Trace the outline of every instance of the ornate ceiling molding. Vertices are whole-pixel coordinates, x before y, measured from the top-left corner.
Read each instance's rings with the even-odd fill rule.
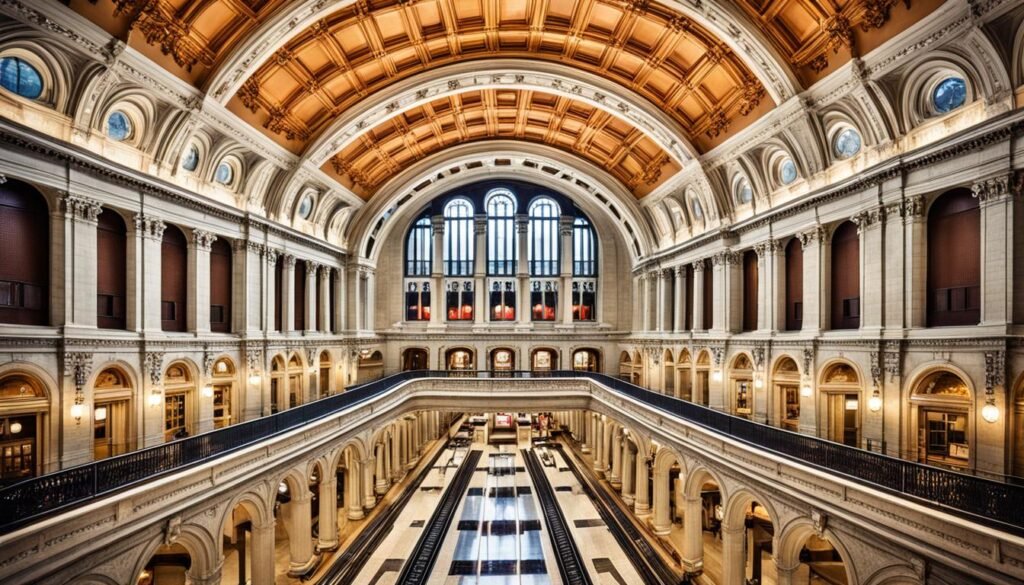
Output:
[[[210,97],[225,105],[260,66],[271,60],[276,52],[319,21],[356,4],[358,0],[343,0],[336,2],[321,0],[296,0],[283,7],[242,38],[236,46],[210,74],[206,87]],[[730,4],[719,0],[689,2],[666,0],[662,4],[705,29],[722,41],[738,56],[765,88],[774,103],[781,103],[799,92],[800,88],[788,66],[755,23]]]

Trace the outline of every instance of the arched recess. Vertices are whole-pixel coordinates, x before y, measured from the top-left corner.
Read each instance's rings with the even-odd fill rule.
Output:
[[[376,350],[365,355],[360,354],[357,366],[357,378],[356,383],[359,384],[367,382],[383,377],[384,373],[384,366],[383,355],[381,351]]]
[[[819,436],[832,441],[856,447],[860,446],[861,434],[863,379],[855,365],[843,360],[833,360],[822,365],[815,406],[818,416]]]
[[[772,390],[770,403],[769,420],[771,424],[795,432],[799,431],[800,415],[800,387],[801,375],[796,360],[789,356],[782,356],[776,362],[772,370],[771,386]]]
[[[574,371],[595,372],[601,372],[601,351],[591,348],[578,348],[573,350],[572,366]]]
[[[704,406],[708,406],[709,402],[709,389],[711,370],[711,358],[710,353],[706,348],[698,353],[694,368],[693,401]]]
[[[516,353],[514,349],[509,347],[492,348],[488,353],[488,361],[489,365],[488,369],[492,370],[496,374],[509,375],[509,373],[516,369]]]
[[[780,550],[774,554],[780,572],[788,572],[792,583],[803,583],[824,582],[833,585],[845,585],[858,583],[856,576],[856,568],[849,560],[851,556],[832,528],[816,526],[810,518],[802,518],[788,524],[783,528],[778,541]]]
[[[333,367],[332,369],[333,362],[330,351],[324,350],[319,353],[318,363],[319,373],[318,377],[319,391],[319,398],[323,398],[328,396],[333,393],[334,384]]]
[[[678,390],[677,395],[681,399],[689,401],[693,401],[693,365],[691,355],[687,348],[680,349],[676,364],[676,377]]]
[[[188,242],[186,236],[178,227],[168,224],[164,230],[161,248],[161,321],[162,330],[167,331],[182,332],[186,331],[188,304],[187,286],[189,281],[188,274]]]
[[[48,435],[51,413],[50,395],[44,382],[30,373],[14,366],[0,376],[0,436],[4,449],[4,464],[0,471],[0,487],[43,473],[45,460],[54,448],[50,446],[51,439]]]
[[[667,447],[663,446],[658,448],[655,454],[652,467],[653,487],[652,499],[653,513],[653,529],[655,534],[666,535],[670,533],[673,519],[677,516],[677,501],[681,496],[683,489],[683,481],[686,476],[684,461],[675,451]]]
[[[128,374],[130,370],[125,363],[107,366],[97,373],[92,383],[93,405],[93,456],[95,460],[122,454],[134,449],[137,440],[133,403],[135,396],[133,377]]]
[[[830,266],[831,278],[831,329],[856,329],[860,327],[860,241],[858,228],[852,221],[845,221],[836,228],[831,238],[831,262]]]
[[[189,360],[178,360],[173,362],[166,368],[163,378],[163,390],[164,394],[163,409],[163,421],[164,441],[170,441],[183,438],[199,433],[199,413],[197,381],[198,377],[198,369]]]
[[[419,370],[429,369],[429,354],[427,348],[407,348],[402,351],[402,371]]]
[[[109,208],[103,208],[98,218],[97,233],[97,327],[105,329],[125,329],[127,324],[127,229],[125,221],[119,212]]]
[[[947,364],[932,364],[908,378],[909,398],[908,451],[918,462],[961,469],[974,469],[978,450],[975,419],[975,394],[969,378],[964,372]]]
[[[774,537],[777,532],[777,516],[768,499],[745,487],[729,494],[723,509],[722,526],[722,574],[724,583],[766,582],[765,575],[777,578],[777,572],[774,559],[771,553]]]
[[[161,532],[150,540],[139,560],[133,573],[137,578],[136,585],[160,585],[160,583],[186,583],[192,581],[205,581],[219,570],[220,548],[216,535],[210,534],[206,528],[190,523],[181,523],[168,543],[168,536]]]
[[[929,327],[964,325],[977,325],[981,319],[981,213],[978,201],[967,188],[956,188],[941,194],[928,209],[928,233],[926,322]]]
[[[273,525],[269,522],[273,517],[272,505],[268,506],[265,493],[254,491],[247,491],[235,497],[225,508],[225,513],[219,525],[223,528],[220,537],[222,547],[220,552],[223,556],[222,579],[228,582],[244,582],[259,583],[256,573],[273,575],[275,570],[274,556],[268,554],[274,547]],[[261,491],[271,491],[264,482],[257,489]]]
[[[802,328],[803,310],[803,248],[799,238],[792,237],[786,245],[784,250],[785,258],[785,321],[784,325],[786,331],[797,331]]]
[[[530,370],[536,372],[547,372],[559,369],[559,349],[548,347],[543,348],[535,348],[531,350],[531,355]]]
[[[466,347],[456,347],[446,350],[443,355],[444,361],[441,368],[451,371],[473,371],[476,367],[475,352],[472,348]]]
[[[228,333],[232,332],[232,316],[233,254],[231,242],[220,237],[212,242],[210,253],[209,293],[210,307],[210,327],[212,332]]]
[[[212,369],[210,383],[213,393],[212,399],[213,403],[213,418],[214,428],[221,428],[241,421],[241,406],[244,401],[241,390],[246,386],[238,384],[238,372],[232,359],[227,356],[222,356],[214,361]]]
[[[0,257],[0,323],[23,325],[50,325],[50,221],[47,200],[42,194],[29,184],[9,178],[0,187],[0,249],[4,250]]]
[[[754,368],[750,356],[745,353],[739,353],[733,359],[730,365],[728,373],[729,388],[728,402],[734,415],[751,418],[754,412],[755,395],[754,390]]]
[[[294,407],[304,402],[305,393],[304,388],[305,381],[304,370],[301,358],[297,352],[292,352],[286,361],[284,354],[279,354],[271,359],[271,372],[270,397],[271,413],[275,413],[281,410]]]

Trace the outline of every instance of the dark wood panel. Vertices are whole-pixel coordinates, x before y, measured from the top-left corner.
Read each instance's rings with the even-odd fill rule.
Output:
[[[301,260],[297,260],[295,265],[294,276],[294,285],[295,297],[292,301],[295,308],[294,319],[294,330],[303,330],[305,323],[306,289],[306,263]]]
[[[283,288],[284,284],[284,257],[279,255],[276,261],[274,275],[275,305],[274,310],[274,330],[279,332],[282,331],[284,320]]]
[[[692,331],[694,310],[694,271],[692,265],[685,265],[686,281],[686,296],[687,300],[685,304],[685,319],[684,328]]]
[[[790,331],[802,329],[803,301],[803,251],[802,246],[797,238],[792,238],[785,247],[785,328]]]
[[[97,229],[97,327],[108,329],[122,329],[126,328],[127,290],[127,235],[126,224],[119,213],[110,209],[103,209],[99,217]]]
[[[168,225],[164,232],[161,251],[161,322],[163,331],[186,331],[188,269],[187,271],[188,253],[187,240],[182,231],[173,225]]]
[[[980,322],[980,257],[981,253],[980,210],[977,201],[968,189],[961,188],[949,191],[940,196],[930,208],[928,218],[927,308],[927,326],[937,326],[975,325]]]
[[[49,325],[49,305],[50,241],[49,214],[46,202],[42,195],[28,185],[14,180],[9,180],[0,187],[0,265],[0,323],[28,325]]]
[[[747,250],[743,256],[743,320],[742,327],[744,331],[752,331],[757,329],[758,313],[758,255],[752,250]]]
[[[227,240],[219,239],[212,244],[210,259],[210,282],[211,330],[215,332],[231,332],[232,304],[232,270],[233,264],[231,244]]]
[[[840,225],[833,234],[831,256],[831,329],[857,329],[860,324],[860,308],[859,237],[856,226],[848,221]]]
[[[336,321],[336,297],[337,291],[334,285],[336,273],[335,269],[331,269],[328,282],[329,288],[329,316],[328,331],[334,331],[334,325]]]
[[[702,309],[703,313],[703,324],[705,329],[712,329],[714,325],[713,320],[713,297],[714,293],[713,276],[714,272],[710,258],[704,262],[703,279],[703,305]]]

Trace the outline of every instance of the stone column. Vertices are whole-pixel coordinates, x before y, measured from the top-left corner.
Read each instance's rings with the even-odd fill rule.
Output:
[[[638,516],[644,516],[650,513],[649,470],[646,460],[638,455],[636,458],[635,467],[636,473],[635,490],[634,513]]]
[[[571,326],[573,322],[572,307],[573,256],[573,229],[575,218],[572,216],[562,215],[559,221],[559,232],[561,241],[560,260],[560,272],[559,309],[561,313],[559,319],[564,326]]]
[[[336,504],[337,498],[337,479],[335,473],[325,473],[319,485],[319,525],[317,550],[334,550],[339,546],[337,510]]]
[[[723,560],[722,565],[723,585],[745,585],[746,560],[745,549],[745,529],[742,525],[738,527],[727,527],[723,525],[721,532],[722,536],[722,548]]]
[[[620,436],[619,429],[616,427],[610,437],[611,461],[611,470],[609,480],[613,488],[621,489],[622,485],[622,442]]]
[[[331,305],[330,302],[331,281],[330,277],[331,269],[329,266],[323,265],[319,267],[319,294],[317,315],[318,319],[318,328],[320,332],[326,333],[331,331],[330,314]]]
[[[334,305],[334,316],[332,324],[332,328],[335,333],[341,333],[347,329],[346,316],[346,293],[345,280],[343,276],[345,270],[344,266],[332,271],[333,276],[332,280],[335,292]]]
[[[702,331],[708,329],[708,324],[704,323],[704,312],[703,308],[704,302],[703,298],[704,294],[704,280],[707,276],[705,268],[708,266],[708,261],[700,259],[693,262],[693,271],[694,279],[693,294],[692,329],[695,331]]]
[[[1010,176],[1005,175],[977,182],[972,185],[972,193],[979,201],[981,222],[981,325],[1005,325],[1012,322],[1014,290],[1014,199],[1011,195]]]
[[[818,226],[799,235],[803,253],[803,308],[802,333],[809,335],[819,335],[825,326],[824,318],[828,305],[828,299],[826,298],[825,277],[823,266],[823,241],[825,237],[824,227]]]
[[[591,453],[592,449],[594,432],[593,423],[593,415],[587,411],[581,411],[583,435],[581,450],[582,453]]]
[[[635,492],[634,484],[635,470],[635,457],[630,444],[630,440],[622,440],[622,460],[621,493],[624,503],[628,506],[633,505],[635,500],[634,494]]]
[[[282,272],[282,297],[281,301],[283,306],[281,332],[290,332],[294,330],[295,316],[295,269],[296,257],[287,253],[284,258],[284,268]]]
[[[531,326],[530,303],[530,285],[529,268],[527,257],[529,247],[528,236],[529,220],[527,215],[516,215],[514,220],[516,233],[519,259],[516,264],[517,268],[517,322],[517,327],[527,327]]]
[[[654,331],[654,325],[653,307],[655,302],[654,295],[652,294],[654,279],[653,273],[648,272],[641,275],[641,282],[642,292],[641,309],[643,320],[643,325],[642,330],[645,332]]]
[[[785,248],[781,242],[774,241],[769,257],[771,266],[770,271],[771,275],[769,281],[771,285],[771,290],[767,300],[772,309],[773,318],[768,323],[768,328],[778,331],[785,330],[786,322],[786,274],[787,268],[785,258]]]
[[[653,484],[654,492],[654,508],[652,525],[654,533],[658,535],[666,535],[670,533],[671,529],[670,506],[669,498],[670,494],[668,468],[662,470],[656,469],[654,473],[654,480]]]
[[[436,215],[431,217],[432,235],[431,286],[430,314],[429,327],[442,327],[444,323],[444,287],[443,252],[445,224],[443,215]]]
[[[259,332],[262,322],[262,296],[266,287],[263,280],[264,268],[262,257],[262,245],[241,239],[232,241],[232,332],[239,333],[245,332],[253,334]]]
[[[374,475],[375,461],[372,457],[360,463],[361,477],[362,484],[363,506],[366,510],[370,510],[376,505],[377,501],[374,492],[375,485],[374,482]]]
[[[474,220],[474,235],[475,239],[474,262],[474,325],[485,325],[489,312],[487,298],[488,290],[486,284],[487,269],[486,265],[487,255],[487,245],[486,230],[487,224],[486,215],[475,215]]]
[[[385,445],[379,442],[375,447],[375,458],[374,456],[376,482],[374,491],[379,495],[383,495],[387,492],[390,485],[386,472],[385,461]]]
[[[642,307],[643,287],[643,274],[633,274],[632,277],[632,329],[639,332],[643,327]]]
[[[135,231],[142,234],[142,253],[141,262],[136,265],[141,275],[141,291],[137,291],[137,295],[131,295],[141,298],[142,310],[142,329],[147,332],[158,332],[162,330],[161,315],[162,287],[162,239],[166,224],[159,219],[153,217],[135,214]]]
[[[403,447],[402,426],[396,423],[393,428],[391,462],[391,478],[394,483],[398,483],[404,474],[402,463],[402,445]]]
[[[64,211],[63,224],[63,283],[55,283],[53,294],[59,294],[63,289],[63,319],[54,319],[54,323],[74,327],[96,328],[97,324],[97,232],[98,218],[102,208],[98,202],[88,198],[61,192],[62,197],[60,201]],[[57,246],[57,234],[55,234],[53,246]]]
[[[685,570],[688,574],[699,574],[703,569],[703,553],[702,498],[698,495],[694,497],[687,496],[685,500],[684,521],[684,537],[682,553],[682,563]]]
[[[687,296],[687,274],[684,266],[676,266],[673,270],[674,277],[673,296],[673,304],[674,308],[673,317],[673,331],[679,333],[685,331],[685,317],[688,299]]]
[[[597,472],[598,476],[602,476],[605,468],[602,465],[603,457],[603,453],[605,446],[604,434],[605,424],[599,417],[594,421],[595,435],[595,447],[593,459],[593,464],[595,472]]]
[[[725,300],[724,327],[718,327],[718,317],[720,313],[716,313],[715,318],[716,328],[723,329],[730,332],[742,332],[743,302],[743,278],[742,255],[734,252],[728,252],[721,255],[722,261],[722,272],[725,279]],[[716,289],[716,309],[718,305],[717,287]]]
[[[265,277],[264,281],[266,284],[264,288],[264,303],[262,308],[263,318],[263,331],[268,333],[276,330],[276,308],[277,304],[276,293],[277,284],[276,263],[280,253],[272,248],[266,248],[264,252],[264,262],[263,269]]]
[[[656,331],[662,332],[671,330],[672,314],[672,306],[670,301],[672,294],[670,290],[671,284],[670,280],[671,276],[671,271],[667,270],[659,270],[655,272],[657,289],[657,304]]]
[[[359,520],[364,517],[363,502],[361,495],[361,485],[362,479],[360,463],[352,456],[347,463],[345,471],[345,501],[347,508],[347,518],[350,520]]]
[[[275,520],[271,518],[267,525],[257,525],[254,521],[252,530],[251,579],[251,585],[274,585],[276,580],[275,527]]]
[[[876,208],[859,213],[852,219],[857,226],[859,236],[860,252],[860,329],[871,334],[879,334],[882,328],[884,280],[882,228],[879,219],[881,211]]]
[[[311,529],[311,505],[312,495],[306,486],[301,486],[288,504],[288,527],[290,560],[288,572],[290,576],[297,576],[303,574],[316,564],[317,558],[314,554]]]
[[[188,266],[188,330],[198,333],[210,333],[210,248],[217,237],[209,232],[201,230],[192,230],[192,244],[188,248],[189,261]]]
[[[306,291],[304,324],[306,333],[311,333],[316,331],[317,327],[317,306],[318,302],[317,293],[317,277],[320,267],[318,263],[310,260],[306,260]]]
[[[773,252],[777,247],[777,243],[772,239],[755,246],[755,252],[757,256],[757,318],[756,329],[762,331],[770,331],[774,322],[773,286],[774,282],[773,275],[774,271]]]

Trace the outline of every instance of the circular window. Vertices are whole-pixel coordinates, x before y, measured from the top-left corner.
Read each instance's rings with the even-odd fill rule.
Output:
[[[739,202],[743,204],[750,203],[753,195],[751,187],[746,179],[741,179],[737,186],[736,196]]]
[[[199,153],[198,148],[194,145],[190,145],[182,159],[181,166],[187,171],[192,172],[197,169],[199,162]]]
[[[108,136],[115,141],[123,141],[131,137],[133,129],[131,120],[127,115],[119,111],[115,111],[108,116],[107,123],[107,127],[106,131]]]
[[[967,90],[966,83],[963,78],[957,77],[948,77],[941,81],[934,89],[932,95],[932,102],[936,112],[943,114],[948,113],[962,106],[966,103],[967,95]]]
[[[859,152],[862,145],[862,141],[858,132],[851,128],[847,128],[840,131],[835,140],[834,146],[835,154],[841,158],[848,158],[853,156]]]
[[[218,166],[215,173],[215,180],[219,183],[226,185],[230,185],[232,183],[234,176],[234,171],[230,164],[226,162],[221,162]]]
[[[783,185],[788,185],[794,182],[797,177],[797,170],[794,162],[790,157],[783,160],[780,166],[780,179]]]
[[[40,73],[31,65],[18,57],[2,57],[0,61],[0,86],[22,97],[35,100],[41,96],[43,88],[43,83]]]
[[[299,203],[298,214],[300,218],[306,220],[312,215],[314,201],[312,195],[306,194]]]

